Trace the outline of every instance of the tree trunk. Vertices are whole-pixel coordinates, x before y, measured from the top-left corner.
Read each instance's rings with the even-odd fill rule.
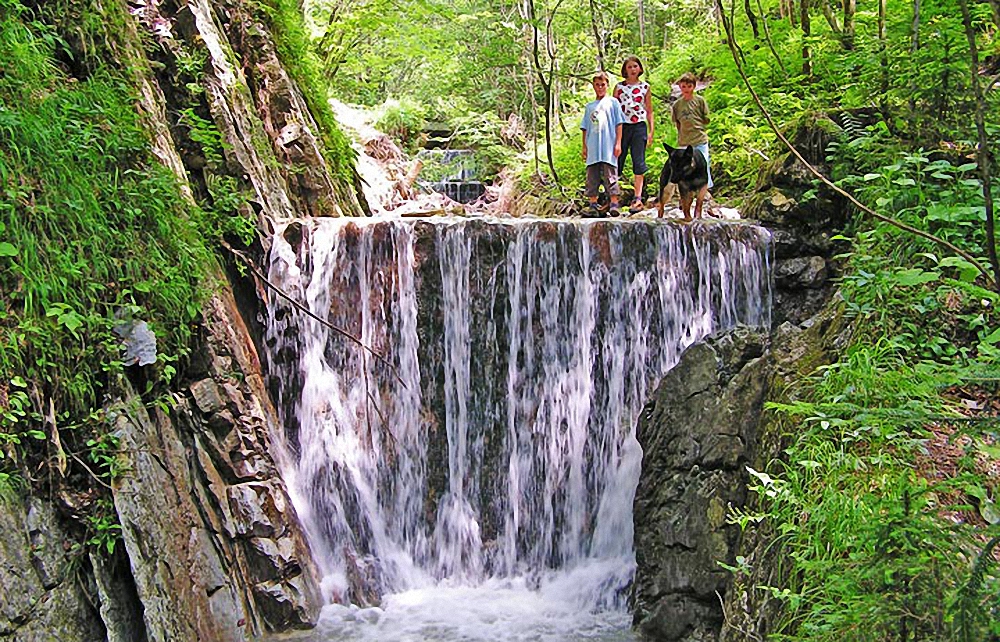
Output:
[[[824,16],[832,31],[836,34],[842,36],[842,29],[838,23],[838,21],[829,0],[819,0],[819,3]]]
[[[592,30],[595,40],[595,44],[597,56],[597,68],[603,71],[606,69],[605,64],[605,59],[604,44],[599,23],[599,11],[595,0],[589,0],[590,13]]]
[[[881,114],[890,131],[895,131],[891,118],[888,101],[888,95],[890,83],[888,52],[886,33],[886,0],[878,0],[878,9],[877,28],[880,72],[879,93],[879,105]]]
[[[751,4],[751,0],[744,0],[744,10],[750,23],[753,33],[754,40],[759,40],[760,36],[758,26],[757,18],[752,9]]]
[[[843,20],[842,39],[843,47],[848,50],[853,50],[855,45],[855,24],[856,0],[843,0]]]
[[[921,0],[913,0],[913,8],[911,26],[910,56],[911,60],[915,60],[920,46],[919,34],[920,22]],[[915,124],[917,120],[916,107],[916,95],[918,89],[915,78],[911,81],[908,101],[911,123]]]
[[[638,0],[638,12],[639,34],[640,46],[644,48],[645,42],[645,4],[644,0]]]
[[[950,66],[946,64],[942,64],[938,91],[936,92],[937,98],[937,118],[943,122],[949,109],[951,92],[946,89],[951,88],[950,70]],[[951,60],[950,50],[951,42],[946,38],[942,40],[942,54],[941,59],[946,62]]]
[[[532,32],[532,61],[535,74],[543,91],[544,105],[545,142],[547,162],[553,181],[559,181],[554,165],[552,149],[552,126],[553,116],[552,111],[553,103],[552,80],[551,76],[547,78],[541,58],[540,31],[538,25],[535,7],[533,0],[525,0],[526,13]],[[551,61],[550,67],[555,63]]]
[[[811,48],[809,41],[811,37],[811,25],[809,11],[809,0],[800,0],[802,43],[802,75],[808,78],[812,76]]]
[[[551,103],[550,110],[553,121],[558,123],[563,134],[567,134],[563,120],[560,116],[561,112],[560,95],[560,87],[559,74],[557,73],[558,65],[555,42],[555,33],[553,27],[553,20],[555,11],[561,3],[561,0],[555,6],[552,13],[548,14],[546,20],[546,51],[549,61],[550,99]]]
[[[798,22],[795,4],[795,0],[781,0],[785,5],[785,15],[789,18],[790,23],[793,27],[797,27]]]
[[[787,76],[787,71],[778,53],[775,49],[769,31],[767,13],[762,9],[761,0],[756,0],[761,17],[761,22],[768,47],[778,64],[783,73]]]
[[[1000,265],[997,254],[995,231],[995,219],[991,183],[991,156],[989,148],[990,139],[988,137],[985,125],[986,101],[979,77],[980,68],[975,29],[972,22],[967,0],[959,0],[964,27],[969,46],[971,78],[976,104],[974,117],[978,136],[977,163],[985,204],[985,215],[986,249],[992,269],[995,287],[1000,293]]]

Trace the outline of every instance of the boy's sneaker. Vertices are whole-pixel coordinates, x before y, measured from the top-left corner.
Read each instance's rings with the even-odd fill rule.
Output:
[[[600,214],[597,203],[590,203],[587,207],[585,211],[585,217],[590,218],[599,218]]]
[[[609,211],[609,216],[616,217],[620,216],[621,212],[618,203],[611,203]]]

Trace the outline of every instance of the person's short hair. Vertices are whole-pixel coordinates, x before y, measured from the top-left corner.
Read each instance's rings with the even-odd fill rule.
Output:
[[[697,85],[697,77],[691,72],[685,72],[677,81],[678,84],[688,84]]]
[[[598,71],[593,75],[592,79],[592,83],[599,79],[603,79],[606,83],[610,84],[610,78],[606,71]]]
[[[629,56],[624,59],[621,68],[621,74],[622,78],[627,78],[626,69],[626,65],[630,62],[634,62],[638,64],[640,70],[639,75],[641,76],[644,71],[643,65],[640,59],[636,56]]]

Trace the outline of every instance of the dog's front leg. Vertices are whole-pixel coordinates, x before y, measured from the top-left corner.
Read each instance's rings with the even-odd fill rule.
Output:
[[[661,187],[659,196],[658,197],[658,218],[664,218],[664,210],[665,206],[672,203],[675,190],[675,183],[669,183],[666,185]]]
[[[696,202],[695,207],[695,218],[702,218],[703,206],[708,190],[707,186],[699,190],[697,194]]]

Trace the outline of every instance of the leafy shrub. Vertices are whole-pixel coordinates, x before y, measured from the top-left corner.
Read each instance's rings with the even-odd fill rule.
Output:
[[[411,151],[420,146],[419,134],[423,129],[426,123],[427,106],[414,99],[406,97],[399,99],[391,98],[386,100],[376,111],[374,126],[379,130],[386,133]]]

